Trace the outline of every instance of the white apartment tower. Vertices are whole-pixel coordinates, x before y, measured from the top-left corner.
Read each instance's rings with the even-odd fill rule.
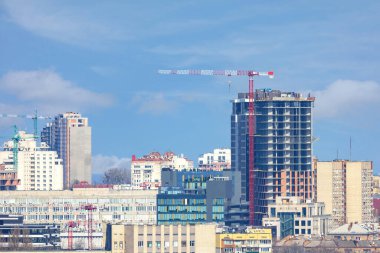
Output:
[[[82,117],[80,113],[69,112],[68,113],[60,114],[55,117],[53,122],[49,123],[41,132],[41,140],[49,145],[53,150],[57,151],[59,158],[63,159],[64,177],[64,188],[68,189],[76,181],[86,181],[91,184],[92,171],[91,152],[91,128],[88,123],[88,118]]]
[[[207,153],[205,153],[198,157],[198,166],[200,169],[209,170],[224,170],[231,169],[231,150],[226,148],[217,148],[219,149],[214,149],[213,152]]]
[[[52,151],[45,143],[41,143],[40,147],[38,147],[36,142],[34,139],[32,134],[27,134],[23,131],[19,131],[18,134],[20,137],[17,160],[17,177],[20,181],[15,190],[20,190],[24,191],[27,190],[38,191],[42,190],[46,191],[55,190],[63,190],[63,170],[62,159],[59,159],[56,151]],[[0,164],[4,165],[6,170],[10,171],[14,170],[13,141],[4,142],[3,151],[0,151]]]

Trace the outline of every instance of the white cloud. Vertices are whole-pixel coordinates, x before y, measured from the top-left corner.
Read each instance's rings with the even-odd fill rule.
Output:
[[[8,19],[29,31],[38,35],[64,43],[89,47],[104,47],[104,43],[117,40],[125,40],[127,38],[122,30],[117,30],[113,27],[100,23],[98,19],[90,18],[87,12],[80,8],[80,12],[74,8],[65,8],[58,4],[54,4],[50,1],[24,1],[12,0],[10,1],[3,1],[2,4],[8,15]]]
[[[198,102],[209,102],[210,97],[212,96],[213,100],[220,97],[213,95],[194,92],[178,91],[174,91],[172,92],[139,92],[133,97],[131,102],[131,106],[137,107],[137,111],[140,113],[145,113],[155,115],[160,115],[176,111],[179,107],[185,103]]]
[[[176,101],[168,99],[169,98],[162,93],[161,92],[157,93],[154,93],[142,92],[140,93],[135,95],[132,99],[131,105],[137,107],[139,113],[146,113],[155,115],[159,115],[167,113],[172,112],[177,108],[178,104]]]
[[[54,113],[71,110],[76,111],[85,110],[91,107],[103,107],[110,106],[113,101],[112,97],[106,94],[96,93],[81,87],[69,81],[62,78],[59,74],[52,70],[37,70],[33,71],[15,71],[9,72],[0,78],[0,90],[4,93],[12,96],[16,99],[13,104],[22,104],[26,106],[30,105],[34,109],[38,108],[41,111],[48,113]]]
[[[311,92],[316,97],[315,112],[316,117],[323,118],[330,118],[352,116],[352,117],[369,115],[369,113],[378,113],[380,106],[380,84],[374,81],[366,81],[344,80],[337,80],[325,88],[327,89]]]
[[[130,169],[131,159],[127,157],[107,156],[99,154],[92,157],[92,168],[93,174],[102,174],[106,171],[111,168],[120,168],[129,170]]]

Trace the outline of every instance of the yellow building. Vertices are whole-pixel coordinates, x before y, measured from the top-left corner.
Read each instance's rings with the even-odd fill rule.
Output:
[[[332,215],[331,228],[336,228],[347,223],[369,223],[373,221],[372,208],[372,181],[373,165],[371,161],[356,161],[336,160],[334,161],[322,162],[318,161],[317,164],[316,179],[317,183],[316,196],[317,202],[324,202],[326,213]]]
[[[223,253],[227,252],[231,253],[250,252],[272,252],[272,236],[271,229],[265,228],[249,228],[243,232],[225,232],[216,234],[216,253]]]
[[[110,225],[110,234],[106,234],[106,250],[110,250],[114,253],[215,253],[215,237],[216,225],[212,224],[199,224],[191,225]]]

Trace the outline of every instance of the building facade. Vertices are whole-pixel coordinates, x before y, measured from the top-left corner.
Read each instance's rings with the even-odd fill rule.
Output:
[[[249,189],[249,154],[248,109],[249,99],[247,93],[240,93],[237,99],[232,101],[231,129],[231,156],[232,170],[241,171],[241,201],[254,202],[254,225],[261,225],[262,218],[267,212],[267,204],[274,203],[276,196],[301,196],[306,199],[312,197],[312,182],[309,176],[312,169],[312,110],[315,98],[311,97],[303,98],[299,93],[287,92],[265,89],[266,90],[256,90],[254,98],[255,115],[254,150],[254,189]],[[249,191],[254,191],[254,200],[249,200]]]
[[[357,161],[338,160],[334,161],[317,161],[316,168],[316,198],[318,202],[324,202],[326,206],[326,213],[332,214],[332,219],[331,228],[336,228],[347,223],[369,223],[373,222],[373,215],[372,210],[373,202],[372,195],[373,197],[372,186],[373,164],[369,161]]]
[[[59,190],[63,190],[63,168],[62,159],[58,158],[57,152],[53,151],[44,143],[41,143],[39,147],[32,134],[28,134],[23,131],[19,131],[20,140],[18,143],[18,148],[17,157],[14,159],[13,141],[4,142],[3,151],[0,151],[0,163],[3,169],[0,173],[7,180],[5,186],[10,184],[16,186],[16,190],[31,191],[36,191],[45,190],[43,191]],[[15,170],[15,159],[17,159],[17,167]]]
[[[86,181],[91,184],[92,179],[91,142],[91,128],[88,122],[88,118],[82,117],[81,114],[72,112],[57,115],[51,123],[48,123],[41,133],[41,141],[46,143],[50,146],[52,150],[57,151],[58,157],[63,160],[64,176],[64,185],[65,189],[70,188],[73,183],[77,181]]]
[[[281,239],[287,236],[292,235],[324,236],[328,233],[330,215],[325,214],[325,207],[324,203],[312,203],[311,200],[304,201],[299,197],[277,197],[276,202],[268,206],[269,211],[268,216],[263,218],[263,226],[272,227],[276,230],[277,239]]]
[[[232,196],[231,187],[232,189],[232,181],[225,178],[214,178],[207,182],[206,189],[202,189],[187,191],[180,187],[161,187],[157,196],[157,225],[166,224],[193,224],[211,222],[224,223],[225,218],[224,213],[231,200]]]
[[[201,224],[191,225],[186,225],[110,225],[110,231],[106,237],[106,250],[110,250],[114,253],[199,253],[215,253],[215,236],[216,226],[213,224]]]
[[[157,152],[153,152],[138,159],[135,155],[132,156],[131,169],[131,183],[133,188],[138,189],[156,189],[161,186],[161,169],[166,168],[174,169],[179,171],[193,168],[193,161],[186,158],[182,155],[178,156],[171,152],[167,152],[162,155]]]
[[[0,214],[0,247],[2,250],[19,251],[28,251],[41,249],[46,250],[55,250],[60,248],[60,229],[58,225],[52,224],[23,224],[23,216],[19,215],[6,215]]]
[[[216,237],[216,253],[224,253],[228,252],[232,253],[251,252],[272,252],[272,233],[271,229],[265,228],[247,228],[243,231],[229,231],[217,232]]]
[[[215,171],[227,170],[231,169],[231,150],[226,148],[217,148],[219,149],[214,149],[213,152],[201,154],[198,158],[198,165],[199,169],[206,170],[217,170]]]
[[[80,231],[86,229],[88,217],[88,212],[84,207],[90,203],[96,208],[92,214],[94,232],[102,232],[101,222],[111,223],[122,222],[130,224],[156,224],[156,190],[116,190],[105,188],[74,188],[73,190],[57,191],[10,191],[5,194],[0,194],[0,214],[14,214],[23,215],[25,224],[40,224],[44,223],[57,224],[61,226],[62,231],[67,231],[69,222],[74,221],[78,223],[77,230]]]

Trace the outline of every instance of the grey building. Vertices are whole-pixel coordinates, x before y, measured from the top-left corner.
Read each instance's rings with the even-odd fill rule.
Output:
[[[231,155],[232,171],[241,171],[241,203],[254,201],[254,225],[261,225],[262,218],[267,212],[267,205],[275,201],[276,196],[301,196],[305,198],[311,198],[312,190],[311,172],[312,168],[312,109],[314,101],[313,97],[304,98],[298,93],[266,89],[255,91],[254,101],[255,113],[254,159],[254,200],[249,200],[249,170],[248,109],[249,100],[247,92],[238,94],[238,98],[232,101],[231,130]]]
[[[64,177],[64,186],[67,190],[75,181],[86,181],[91,184],[92,171],[91,154],[91,128],[88,124],[88,118],[84,118],[79,113],[67,112],[69,113],[60,114],[55,117],[53,122],[47,124],[47,126],[41,131],[41,141],[47,143],[53,150],[57,151],[59,158],[63,159]]]

